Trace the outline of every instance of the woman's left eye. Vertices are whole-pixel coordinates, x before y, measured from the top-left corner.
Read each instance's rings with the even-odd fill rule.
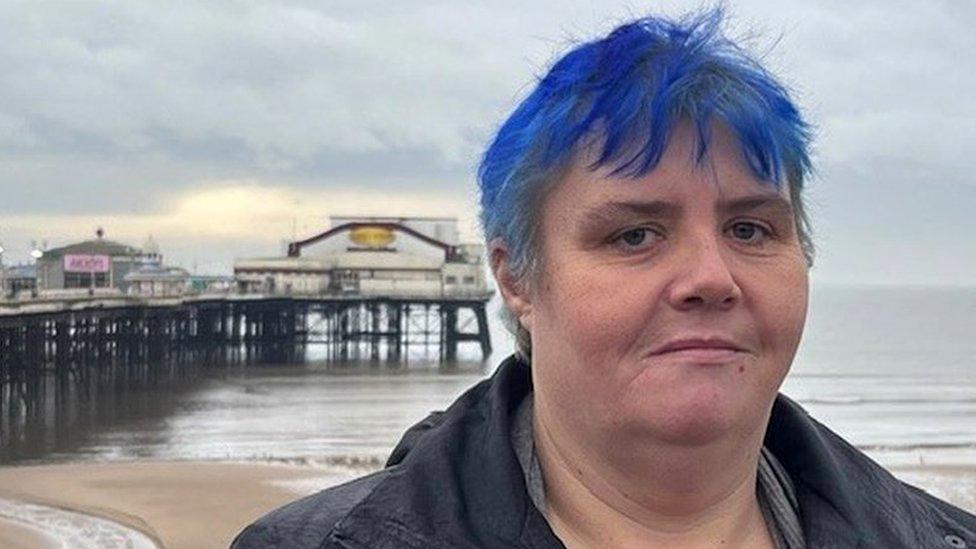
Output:
[[[755,244],[759,243],[772,235],[772,231],[768,228],[760,224],[752,222],[735,222],[728,230],[730,236],[739,241],[749,244]]]

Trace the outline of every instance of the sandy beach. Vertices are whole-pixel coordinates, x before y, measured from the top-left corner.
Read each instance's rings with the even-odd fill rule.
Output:
[[[164,548],[225,548],[242,528],[271,509],[318,489],[350,478],[350,472],[331,472],[327,469],[296,466],[213,462],[133,462],[125,463],[66,464],[0,468],[0,498],[41,504],[102,517],[140,531]],[[16,521],[0,520],[0,547],[52,547],[50,539]]]
[[[0,468],[0,498],[22,502],[31,502],[105,518],[143,533],[161,547],[172,549],[225,548],[245,525],[277,506],[364,472],[344,467],[331,470],[327,468],[273,464],[210,462],[114,462],[107,463],[65,464]],[[972,512],[976,512],[976,465],[902,465],[891,467],[896,475]],[[0,547],[58,547],[56,540],[17,521],[0,519]]]

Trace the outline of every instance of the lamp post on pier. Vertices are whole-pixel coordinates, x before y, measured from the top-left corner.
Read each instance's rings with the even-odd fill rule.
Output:
[[[7,294],[6,289],[6,272],[3,262],[3,257],[5,249],[1,243],[0,245],[0,300],[5,299]]]
[[[36,298],[39,287],[41,271],[40,273],[39,261],[44,254],[39,248],[35,245],[29,255],[33,259],[34,263],[35,271],[35,285],[32,291],[32,298]]]

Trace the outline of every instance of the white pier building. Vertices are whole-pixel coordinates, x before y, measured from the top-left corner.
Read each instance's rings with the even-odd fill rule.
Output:
[[[234,264],[234,275],[239,292],[265,294],[344,295],[398,297],[476,297],[490,294],[483,263],[484,247],[479,244],[462,244],[459,239],[457,218],[331,217],[329,229],[312,237],[290,243],[285,257],[237,259]]]

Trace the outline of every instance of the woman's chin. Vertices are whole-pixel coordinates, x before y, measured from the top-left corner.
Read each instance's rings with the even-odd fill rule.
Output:
[[[659,395],[655,398],[643,398],[633,404],[624,414],[631,430],[640,437],[651,437],[647,440],[679,445],[704,445],[728,436],[734,436],[740,431],[752,430],[748,403],[744,401],[745,395],[712,387],[694,387]]]

